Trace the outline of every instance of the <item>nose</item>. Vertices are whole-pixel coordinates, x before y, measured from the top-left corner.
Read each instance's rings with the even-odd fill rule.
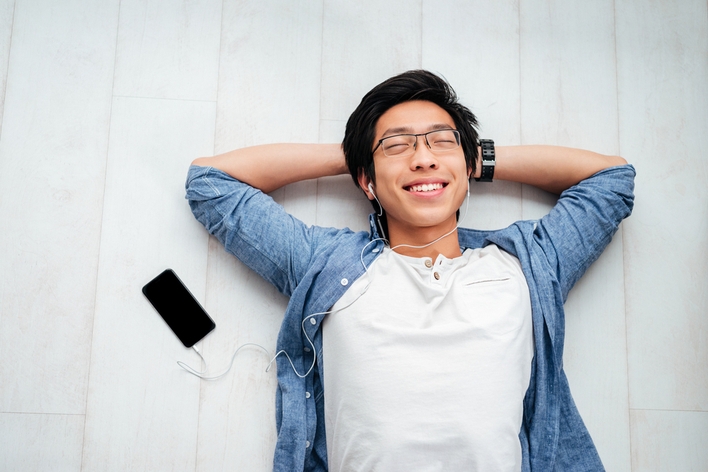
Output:
[[[437,168],[438,164],[437,156],[431,151],[426,142],[424,137],[418,136],[415,147],[410,159],[411,170],[426,168]]]

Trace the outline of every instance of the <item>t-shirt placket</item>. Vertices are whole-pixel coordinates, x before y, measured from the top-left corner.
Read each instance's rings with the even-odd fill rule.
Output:
[[[439,257],[434,263],[431,258],[426,258],[424,262],[425,266],[429,271],[429,281],[432,286],[442,286],[444,283],[444,277],[447,271],[445,265],[443,264],[444,260]]]

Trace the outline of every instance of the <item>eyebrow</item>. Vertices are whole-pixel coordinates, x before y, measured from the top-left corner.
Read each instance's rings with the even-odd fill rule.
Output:
[[[381,139],[394,135],[399,134],[414,134],[412,127],[406,126],[400,127],[395,127],[387,129],[383,134]],[[429,126],[428,130],[432,131],[444,129],[454,129],[449,124],[445,123],[437,123]]]

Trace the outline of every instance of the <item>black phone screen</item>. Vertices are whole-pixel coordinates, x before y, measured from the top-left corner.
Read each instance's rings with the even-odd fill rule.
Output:
[[[177,276],[171,269],[167,269],[143,287],[143,293],[184,345],[189,348],[204,337],[215,328],[215,324],[209,316]]]

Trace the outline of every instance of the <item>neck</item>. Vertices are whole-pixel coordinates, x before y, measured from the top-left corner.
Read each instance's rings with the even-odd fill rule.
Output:
[[[441,254],[448,258],[453,258],[461,256],[461,250],[459,245],[456,221],[453,218],[452,225],[443,225],[427,228],[420,228],[408,229],[393,227],[389,226],[389,234],[390,248],[400,254],[413,257],[429,257],[434,259]]]

